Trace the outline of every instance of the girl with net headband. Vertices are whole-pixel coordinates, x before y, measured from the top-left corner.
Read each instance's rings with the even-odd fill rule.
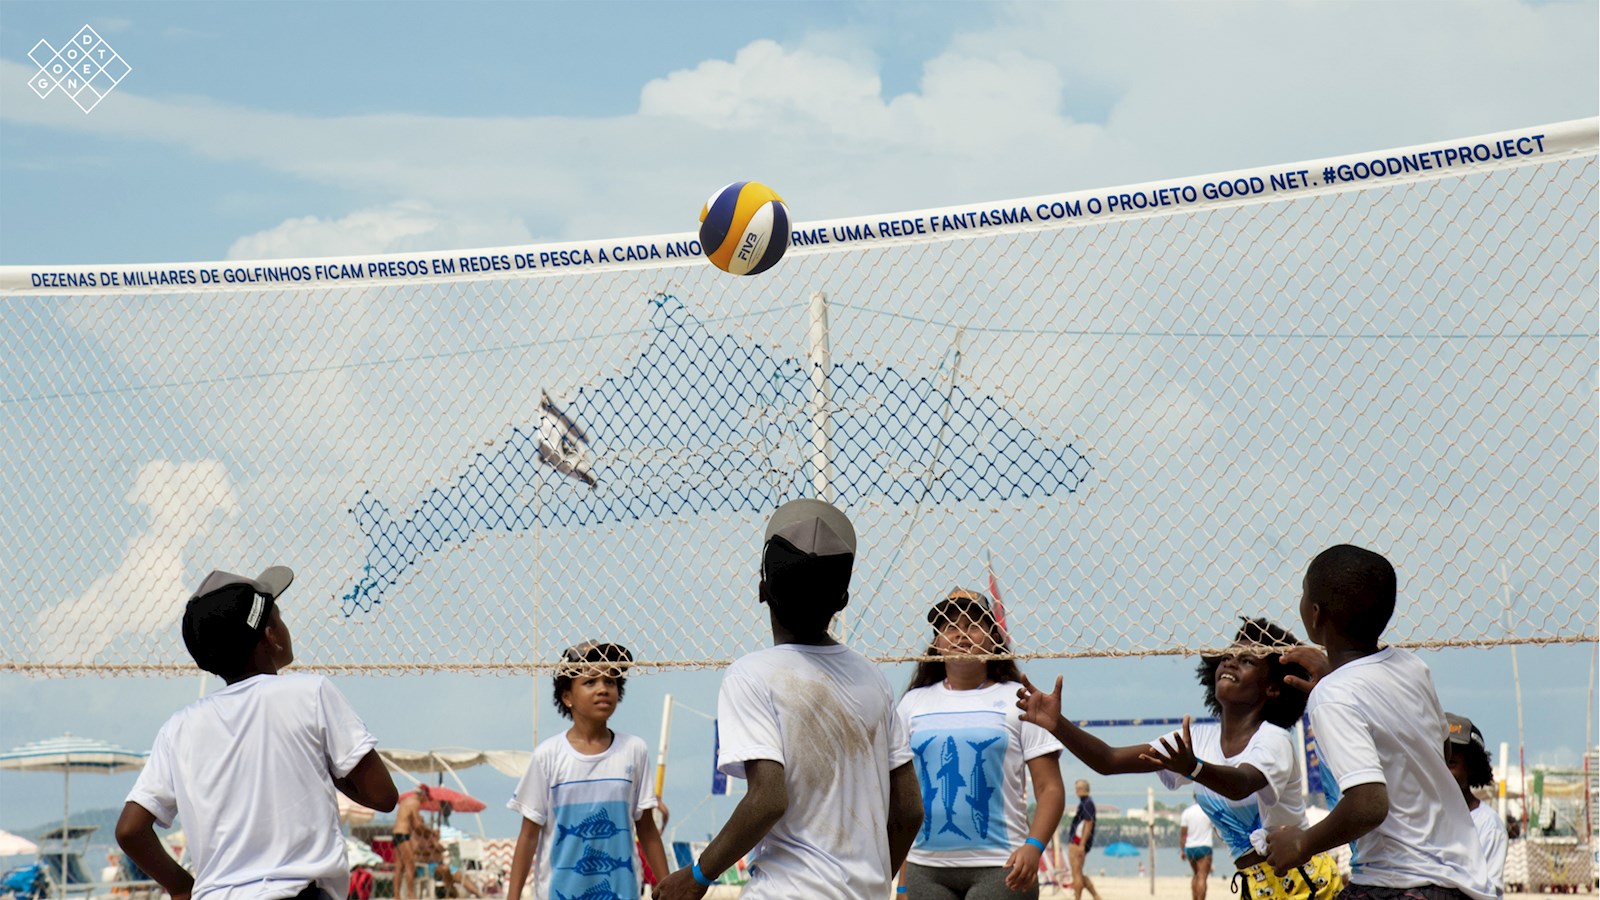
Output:
[[[1340,892],[1344,883],[1331,856],[1321,853],[1296,870],[1280,873],[1266,865],[1266,832],[1282,826],[1307,827],[1297,749],[1291,730],[1304,711],[1308,695],[1287,679],[1306,679],[1307,672],[1282,660],[1283,651],[1301,644],[1293,634],[1263,618],[1245,618],[1225,654],[1203,657],[1197,671],[1205,705],[1221,721],[1196,725],[1186,716],[1182,728],[1147,744],[1113,747],[1061,716],[1061,678],[1050,693],[1042,692],[1026,681],[1018,696],[1024,719],[1049,730],[1076,756],[1100,774],[1157,772],[1168,789],[1194,788],[1196,800],[1228,845],[1236,866],[1234,890],[1253,900],[1328,900]]]
[[[1037,897],[1039,860],[1060,821],[1066,798],[1058,763],[1063,745],[1043,729],[1023,721],[1012,700],[1023,681],[1015,661],[983,657],[1010,652],[1009,640],[986,597],[978,591],[957,588],[942,596],[927,613],[935,635],[925,654],[933,658],[919,662],[897,710],[909,733],[924,806],[923,821],[904,868],[903,884],[908,897],[966,900]],[[1037,806],[1030,822],[1024,796],[1025,778],[1032,776]]]

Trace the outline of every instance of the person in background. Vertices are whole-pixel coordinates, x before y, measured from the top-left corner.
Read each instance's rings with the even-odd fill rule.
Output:
[[[1208,887],[1208,880],[1213,866],[1213,843],[1215,831],[1210,819],[1198,803],[1193,803],[1180,814],[1180,853],[1191,869],[1191,900],[1204,900]]]
[[[1467,805],[1488,864],[1491,884],[1503,897],[1505,864],[1508,848],[1508,832],[1501,818],[1490,805],[1481,801],[1474,792],[1474,788],[1493,788],[1494,774],[1482,734],[1470,720],[1462,716],[1446,713],[1448,736],[1445,746],[1447,763]]]

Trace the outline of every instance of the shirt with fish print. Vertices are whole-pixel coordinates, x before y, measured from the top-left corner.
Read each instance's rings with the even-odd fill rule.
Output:
[[[533,896],[538,900],[632,900],[640,895],[642,875],[635,852],[635,821],[658,803],[650,788],[647,747],[640,737],[615,732],[610,748],[596,755],[579,754],[563,733],[540,743],[507,806],[542,827],[534,863]]]
[[[1242,800],[1231,800],[1176,773],[1164,770],[1157,773],[1164,785],[1173,791],[1193,784],[1196,802],[1215,826],[1236,859],[1252,850],[1251,833],[1263,829],[1268,832],[1280,826],[1308,827],[1294,737],[1286,729],[1263,721],[1241,752],[1231,757],[1224,755],[1221,744],[1221,726],[1217,722],[1191,725],[1194,754],[1203,762],[1230,766],[1251,765],[1265,777],[1267,785]],[[1174,731],[1164,736],[1169,745],[1182,733]],[[1162,739],[1158,739],[1150,744],[1159,751]]]
[[[941,683],[906,692],[897,709],[908,732],[925,808],[923,822],[907,861],[927,867],[986,867],[1003,865],[1013,850],[1027,839],[1029,831],[1025,772],[1028,761],[1062,751],[1063,745],[1045,730],[1021,720],[1015,701],[1019,684],[1008,681],[978,690],[952,692]]]

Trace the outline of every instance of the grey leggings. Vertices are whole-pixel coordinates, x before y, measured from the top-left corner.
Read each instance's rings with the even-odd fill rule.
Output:
[[[907,863],[906,870],[907,900],[1038,900],[1039,890],[1036,876],[1025,891],[1013,891],[1005,885],[1006,868],[1002,866],[982,867],[930,867]]]

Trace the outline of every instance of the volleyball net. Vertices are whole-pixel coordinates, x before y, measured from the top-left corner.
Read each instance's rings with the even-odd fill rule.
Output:
[[[836,623],[841,638],[880,661],[916,657],[929,646],[928,608],[957,585],[1000,599],[1015,652],[1022,658],[1185,653],[1227,645],[1241,615],[1262,615],[1297,632],[1301,575],[1317,551],[1346,541],[1384,552],[1400,572],[1400,605],[1385,639],[1412,647],[1596,640],[1597,120],[1591,119],[1402,149],[1109,189],[794,225],[790,253],[769,273],[738,279],[706,264],[692,234],[378,257],[0,269],[1,590],[11,626],[0,637],[0,668],[39,674],[190,669],[177,626],[186,597],[212,567],[249,574],[283,563],[299,576],[282,603],[302,667],[330,671],[548,671],[562,648],[590,637],[624,642],[644,667],[717,666],[768,640],[756,587],[763,521],[785,499],[821,495],[848,511],[861,539],[850,604]]]

